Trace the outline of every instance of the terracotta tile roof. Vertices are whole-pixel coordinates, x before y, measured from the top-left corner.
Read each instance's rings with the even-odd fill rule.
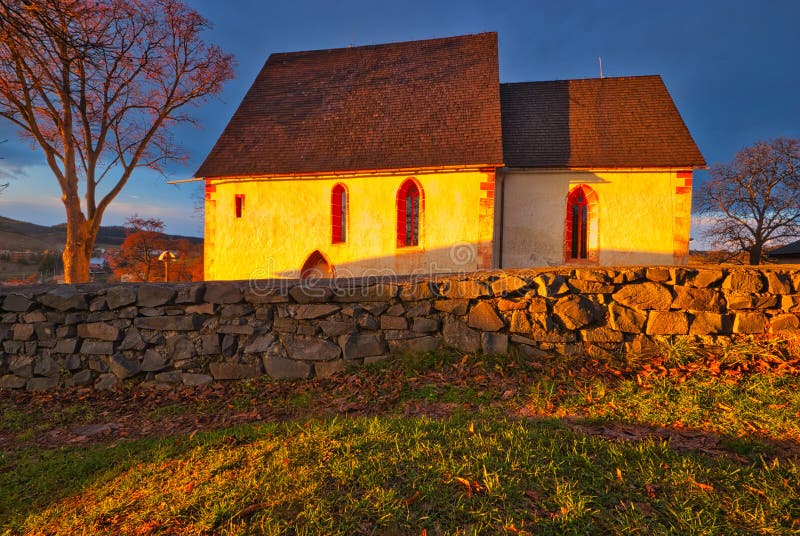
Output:
[[[705,167],[705,161],[683,121],[660,76],[631,77],[501,84],[501,100],[504,155],[506,166],[513,167]]]
[[[412,168],[442,166],[502,163],[497,36],[495,32],[455,37],[379,45],[271,55],[209,155],[196,173],[196,177],[211,177]]]

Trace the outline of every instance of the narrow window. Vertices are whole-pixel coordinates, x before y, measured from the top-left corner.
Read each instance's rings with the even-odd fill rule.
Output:
[[[592,189],[584,185],[580,185],[571,191],[567,199],[566,231],[565,242],[565,260],[570,261],[586,261],[597,262],[598,253],[597,248],[597,195]]]
[[[413,180],[409,179],[404,182],[398,191],[397,198],[397,247],[416,246],[419,244],[419,229],[421,210],[421,194],[417,185]]]
[[[347,222],[348,200],[347,191],[342,184],[336,184],[332,190],[331,197],[331,222],[332,244],[343,243],[347,242]]]
[[[244,209],[244,205],[245,195],[243,194],[235,194],[235,218],[242,218],[243,213]]]

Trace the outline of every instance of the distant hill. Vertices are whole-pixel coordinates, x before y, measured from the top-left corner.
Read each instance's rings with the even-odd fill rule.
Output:
[[[66,223],[52,226],[44,226],[32,223],[15,220],[0,216],[0,250],[22,251],[27,250],[39,251],[44,250],[62,250],[66,239]],[[125,230],[123,226],[101,226],[98,235],[95,246],[100,248],[118,246],[125,240]],[[166,235],[170,239],[185,239],[195,243],[202,243],[203,238],[178,235]]]

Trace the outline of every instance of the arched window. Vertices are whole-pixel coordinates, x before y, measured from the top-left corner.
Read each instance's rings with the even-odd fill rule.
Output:
[[[422,212],[422,197],[420,189],[415,181],[411,179],[407,179],[401,186],[397,194],[397,247],[416,246],[419,244],[419,239],[420,219]]]
[[[597,262],[597,256],[597,195],[592,189],[584,185],[580,185],[572,190],[567,199],[567,203],[565,247],[565,261],[584,261]]]
[[[333,244],[344,243],[347,241],[347,224],[348,202],[348,196],[346,188],[341,184],[336,184],[333,188],[331,194],[331,231]]]

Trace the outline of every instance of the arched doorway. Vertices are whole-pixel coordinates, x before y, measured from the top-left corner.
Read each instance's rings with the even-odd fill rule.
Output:
[[[323,254],[318,251],[314,251],[307,259],[303,265],[300,275],[301,279],[317,279],[330,278],[334,276],[334,267]]]

